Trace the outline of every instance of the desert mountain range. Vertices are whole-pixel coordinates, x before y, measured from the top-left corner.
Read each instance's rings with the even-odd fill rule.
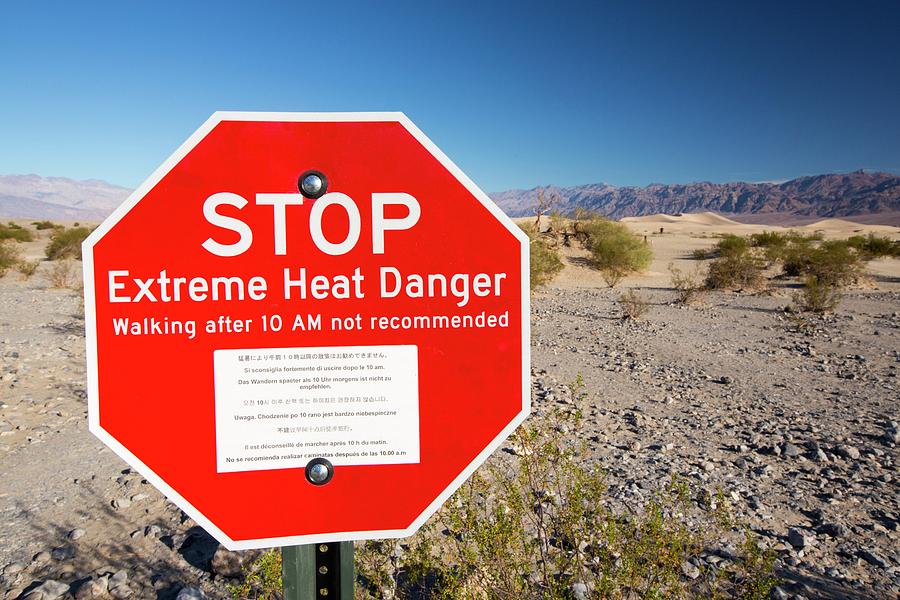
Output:
[[[539,190],[547,194],[558,194],[559,200],[552,209],[567,215],[579,206],[616,219],[645,215],[711,212],[733,216],[743,221],[770,223],[781,221],[814,221],[822,218],[853,217],[855,221],[889,224],[900,224],[900,176],[887,173],[858,171],[846,174],[828,174],[802,177],[781,183],[752,183],[742,182],[726,183],[652,184],[645,187],[618,187],[603,183],[561,188],[552,186],[527,190],[511,190],[490,195],[507,214],[515,217],[533,214]]]
[[[539,190],[558,195],[559,201],[551,208],[567,215],[579,206],[616,219],[644,215],[714,212],[747,222],[782,223],[811,222],[822,218],[853,217],[853,221],[896,225],[900,224],[900,176],[887,173],[857,171],[845,174],[828,174],[802,177],[781,183],[726,183],[652,184],[645,187],[619,187],[603,183],[569,187],[548,187],[498,192],[490,195],[506,213],[514,217],[533,214]],[[0,216],[5,217],[97,222],[103,219],[129,195],[130,189],[93,179],[80,181],[61,177],[43,177],[36,175],[0,175]]]

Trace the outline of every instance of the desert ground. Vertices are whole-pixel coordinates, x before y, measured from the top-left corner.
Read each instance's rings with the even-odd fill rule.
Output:
[[[707,293],[699,304],[687,307],[674,303],[667,268],[671,262],[689,272],[699,264],[689,256],[693,249],[714,246],[718,234],[772,230],[772,226],[739,224],[710,214],[626,219],[627,225],[650,242],[657,256],[647,273],[627,278],[620,286],[638,289],[652,304],[647,315],[639,321],[623,321],[617,299],[621,291],[608,289],[577,246],[562,248],[565,267],[554,282],[534,295],[532,319],[534,419],[558,402],[569,402],[566,385],[581,374],[588,394],[578,400],[586,418],[580,435],[588,444],[591,460],[607,471],[611,500],[637,509],[675,474],[710,493],[722,490],[735,516],[778,552],[779,598],[900,598],[900,478],[896,422],[900,420],[900,260],[871,262],[867,281],[848,293],[835,315],[797,319],[784,312],[797,282],[779,281],[763,293]],[[51,263],[44,262],[29,280],[13,271],[0,279],[0,592],[5,599],[104,598],[226,598],[225,584],[247,557],[224,550],[87,431],[83,321],[80,294],[72,289],[51,289],[46,277]],[[898,228],[825,221],[799,228],[835,237],[871,232],[898,238]],[[700,560],[719,561],[734,541],[723,539]],[[29,257],[41,257],[45,238],[25,245]]]

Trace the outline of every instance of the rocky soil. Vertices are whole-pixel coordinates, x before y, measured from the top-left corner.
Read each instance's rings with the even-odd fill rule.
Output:
[[[738,521],[746,523],[779,551],[779,570],[785,581],[775,595],[784,598],[896,598],[900,592],[900,488],[897,469],[900,386],[900,292],[883,290],[849,295],[837,316],[800,321],[781,312],[785,297],[711,294],[697,308],[671,305],[672,292],[660,289],[645,291],[653,305],[643,321],[622,321],[614,290],[578,288],[542,291],[534,298],[533,363],[536,414],[566,399],[567,384],[581,374],[586,384],[584,436],[596,461],[607,470],[613,501],[637,507],[677,473],[711,495],[722,490]],[[0,279],[0,595],[5,599],[103,598],[225,598],[224,585],[249,557],[227,552],[88,433],[85,400],[83,326],[77,292],[49,289],[40,271],[28,282],[11,273]]]

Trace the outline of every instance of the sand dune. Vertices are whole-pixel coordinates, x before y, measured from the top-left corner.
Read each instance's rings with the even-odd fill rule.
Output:
[[[820,231],[831,234],[848,235],[874,233],[880,235],[895,235],[900,234],[900,228],[892,226],[880,225],[861,224],[846,220],[840,219],[825,219],[797,228],[810,231]]]
[[[637,223],[649,225],[658,224],[684,224],[697,225],[709,227],[728,226],[741,226],[742,224],[715,213],[711,212],[703,212],[701,213],[690,213],[675,215],[660,214],[638,217],[628,217],[620,220],[625,223]]]

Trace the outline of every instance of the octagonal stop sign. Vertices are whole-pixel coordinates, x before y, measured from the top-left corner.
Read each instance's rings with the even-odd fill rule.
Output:
[[[90,430],[228,548],[235,549],[411,535],[527,415],[529,408],[529,274],[527,237],[402,113],[216,113],[84,242],[85,297]],[[317,486],[305,475],[308,464],[319,457],[333,464],[331,480]]]

